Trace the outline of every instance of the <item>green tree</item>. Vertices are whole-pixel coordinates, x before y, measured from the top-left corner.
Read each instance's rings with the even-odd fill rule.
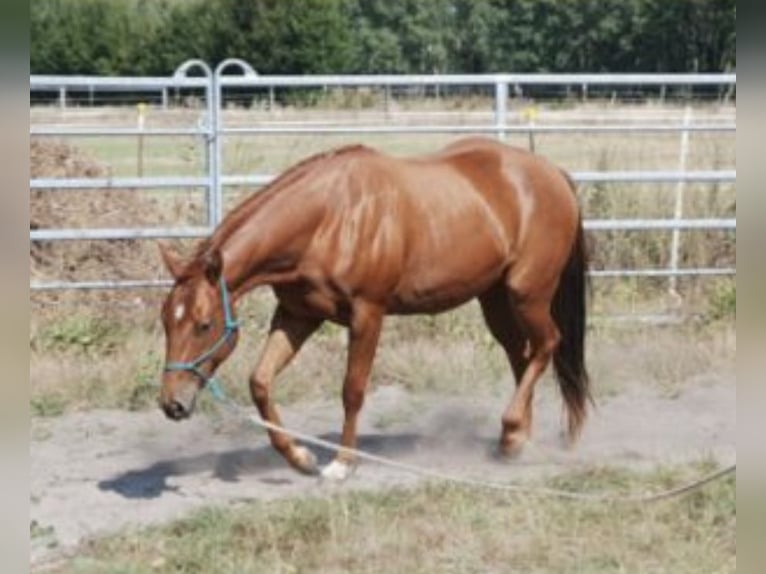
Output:
[[[450,58],[453,51],[456,9],[453,2],[446,0],[401,0],[394,2],[383,0],[358,0],[353,13],[354,27],[357,31],[357,70],[362,71],[397,73],[443,73],[452,69]]]
[[[246,2],[239,0],[218,0],[208,8],[216,14],[220,35],[227,40],[219,47],[225,50],[210,54],[212,60],[217,61],[233,55],[245,58],[260,72],[278,74],[323,73],[341,73],[350,71],[353,63],[352,32],[349,26],[350,7],[348,0],[293,0],[289,2],[277,0],[253,0]]]
[[[496,31],[497,22],[502,16],[502,10],[493,0],[455,0],[454,5],[454,19],[455,23],[452,46],[453,55],[451,60],[453,71],[467,73],[481,73],[490,72],[497,48],[496,39],[493,35]]]
[[[249,61],[263,74],[505,72],[665,72],[714,71],[736,68],[736,0],[455,0],[30,0],[31,73],[88,74],[170,74],[184,59],[201,58],[212,65],[234,55]]]

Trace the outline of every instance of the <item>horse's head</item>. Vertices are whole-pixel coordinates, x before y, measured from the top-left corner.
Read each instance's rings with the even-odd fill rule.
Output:
[[[165,365],[159,402],[162,409],[170,419],[179,420],[189,417],[193,410],[198,392],[212,377],[216,369],[230,354],[236,345],[238,332],[229,295],[223,277],[223,262],[220,250],[210,250],[187,265],[169,246],[160,243],[160,250],[167,269],[175,279],[175,284],[163,303],[161,316],[166,338]]]

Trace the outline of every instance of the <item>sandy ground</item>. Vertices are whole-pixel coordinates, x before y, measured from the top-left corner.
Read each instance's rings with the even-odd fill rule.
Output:
[[[343,489],[411,484],[419,478],[400,471],[364,462],[343,486],[332,485],[293,472],[270,448],[265,434],[231,415],[201,415],[179,424],[168,421],[160,412],[95,411],[33,421],[31,451],[31,494],[30,519],[43,534],[32,538],[31,564],[39,566],[87,539],[131,525],[144,525],[172,520],[202,505],[301,495],[318,495]],[[510,462],[497,460],[493,452],[499,429],[499,417],[507,397],[457,398],[410,396],[398,387],[381,387],[369,395],[360,425],[360,447],[376,454],[458,475],[505,481],[517,481],[594,465],[642,466],[689,461],[712,456],[724,464],[736,461],[736,383],[733,373],[729,381],[712,376],[692,381],[681,395],[666,399],[636,384],[634,389],[600,402],[576,448],[567,450],[561,441],[560,400],[548,383],[536,400],[535,439],[520,457]],[[342,411],[340,401],[283,408],[285,424],[337,442]],[[322,463],[330,461],[330,453],[317,452]]]

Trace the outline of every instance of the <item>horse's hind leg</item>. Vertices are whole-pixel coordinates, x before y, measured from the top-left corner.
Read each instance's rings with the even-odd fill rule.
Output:
[[[527,354],[528,344],[528,336],[526,328],[519,316],[511,300],[512,296],[507,287],[502,283],[498,283],[478,297],[485,322],[494,338],[503,348],[509,361],[515,380],[517,389],[521,382],[530,361]],[[531,405],[525,410],[523,420],[519,421],[518,430],[525,432],[528,436],[532,421],[532,410]]]
[[[378,342],[383,320],[383,310],[376,306],[364,303],[356,303],[353,307],[349,330],[349,342],[346,373],[342,394],[345,415],[341,439],[341,446],[350,449],[355,448],[357,419],[364,401],[365,392]],[[322,470],[323,477],[332,480],[341,481],[346,479],[352,472],[356,457],[349,452],[340,452],[334,460]]]
[[[503,429],[500,440],[500,447],[503,452],[510,455],[518,452],[530,434],[532,406],[535,385],[549,364],[560,340],[560,333],[550,314],[551,299],[552,294],[545,293],[529,297],[522,298],[515,304],[515,309],[527,335],[528,347],[525,351],[527,363],[510,404],[502,416]]]
[[[527,337],[524,326],[521,322],[511,302],[509,292],[503,284],[499,283],[492,287],[478,298],[480,303],[484,319],[492,335],[505,351],[518,386],[529,362],[525,353],[527,343]]]
[[[316,330],[322,322],[321,320],[294,316],[279,305],[272,319],[271,328],[266,344],[250,380],[251,396],[262,418],[268,422],[281,426],[281,421],[270,394],[271,385],[275,378],[297,353],[301,346]],[[302,472],[312,474],[317,472],[316,458],[307,448],[296,446],[291,437],[269,429],[268,433],[273,446],[293,467]]]

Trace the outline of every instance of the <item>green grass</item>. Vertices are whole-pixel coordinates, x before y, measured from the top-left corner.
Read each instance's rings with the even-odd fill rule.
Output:
[[[37,546],[43,545],[49,549],[56,548],[58,544],[54,527],[50,526],[44,526],[40,524],[35,520],[30,521],[30,539],[33,544]]]
[[[351,492],[269,502],[250,502],[234,507],[210,507],[165,526],[129,530],[85,545],[56,571],[80,573],[135,573],[152,572],[217,573],[268,572],[367,572],[376,574],[434,572],[604,572],[669,573],[732,572],[736,571],[736,481],[730,477],[680,499],[660,503],[624,505],[575,502],[525,495],[521,496],[439,484],[375,492]],[[604,468],[560,476],[544,484],[594,492],[620,492],[662,489],[710,469],[706,466],[695,465],[643,473]]]
[[[706,314],[707,321],[718,321],[724,319],[736,319],[736,284],[734,280],[727,281],[723,280],[714,285],[712,293],[710,297]]]
[[[126,331],[117,323],[89,315],[69,315],[45,324],[36,332],[32,339],[33,349],[43,353],[64,351],[75,355],[96,356],[111,356],[117,352],[127,337]]]

